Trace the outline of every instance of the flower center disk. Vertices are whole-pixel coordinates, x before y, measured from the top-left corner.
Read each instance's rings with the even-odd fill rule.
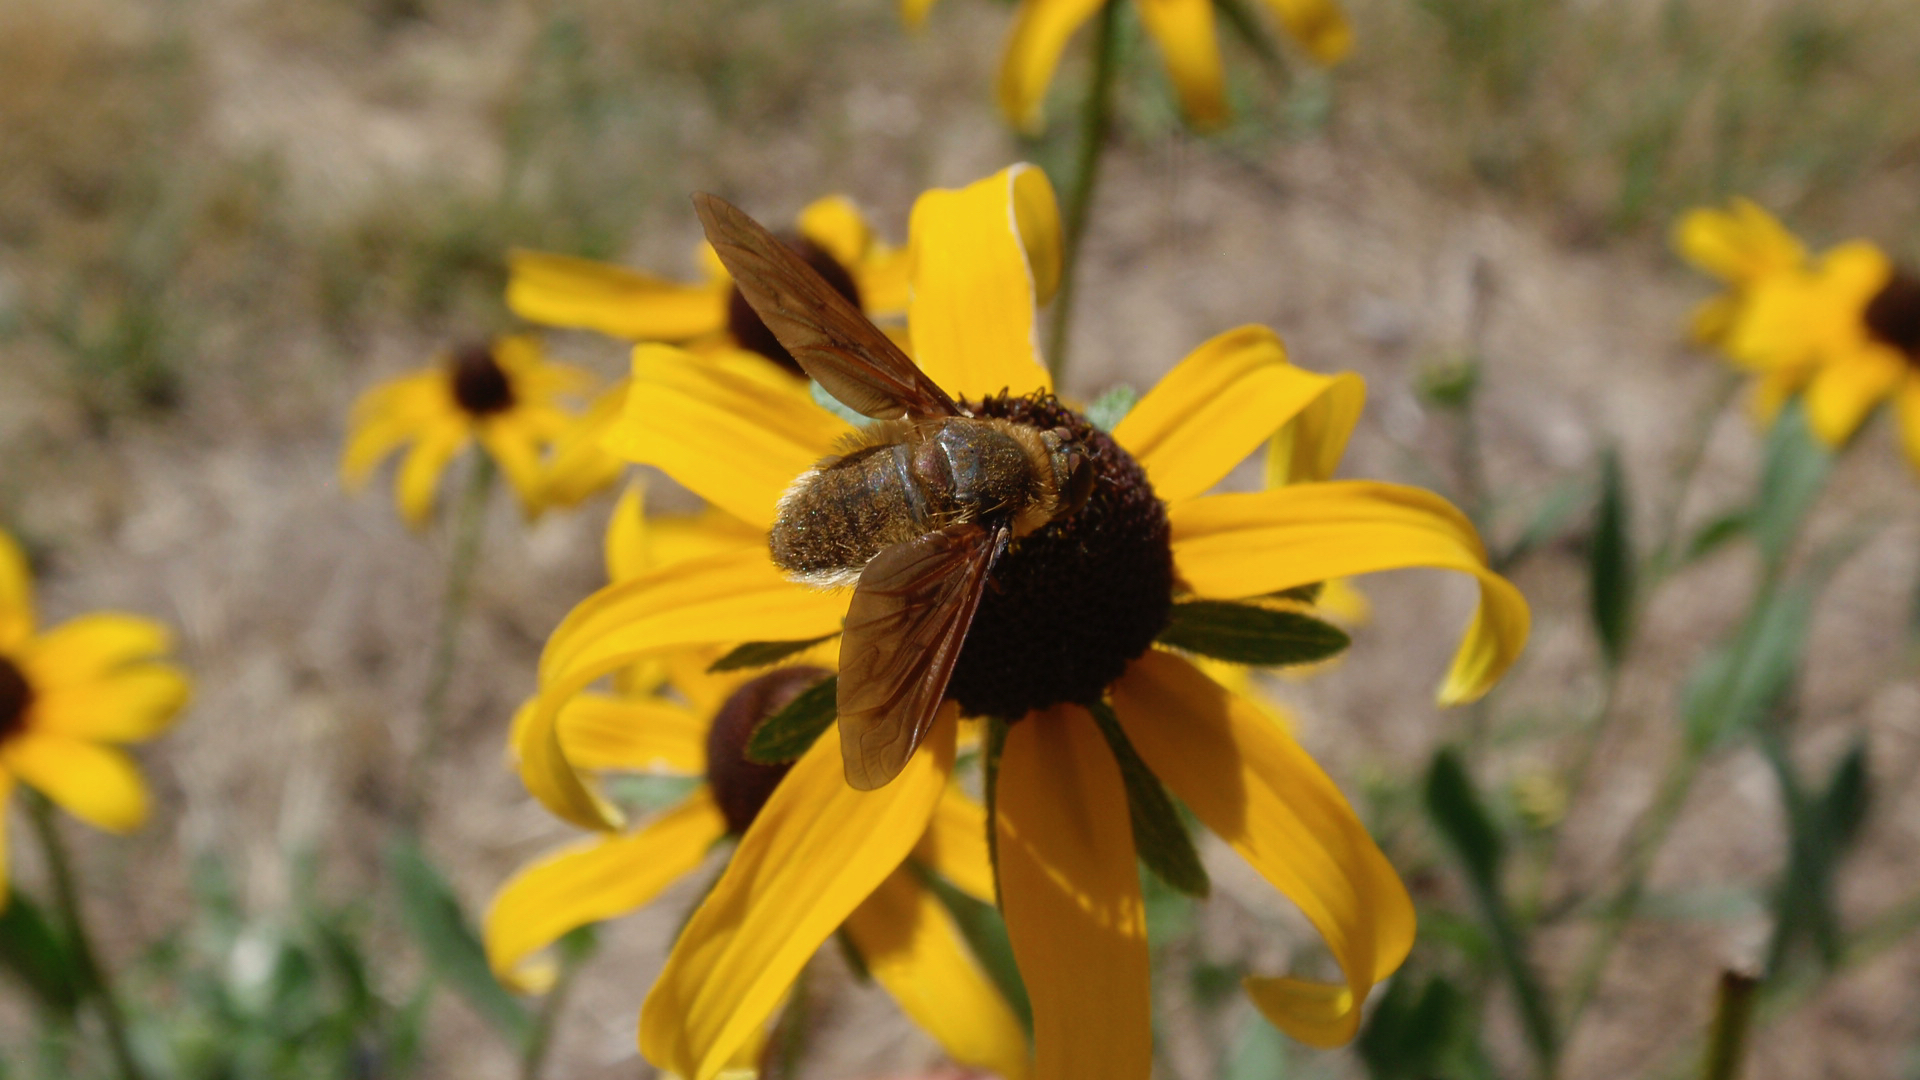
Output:
[[[33,691],[24,674],[16,664],[5,656],[0,656],[0,740],[4,740],[24,729],[27,713],[33,701]]]
[[[1869,302],[1864,314],[1865,327],[1875,339],[1901,351],[1911,365],[1920,366],[1920,278],[1903,269],[1897,269],[1883,288]]]
[[[451,361],[451,375],[454,398],[462,410],[476,418],[508,410],[515,404],[515,397],[510,378],[494,358],[490,349],[482,344],[463,348]]]
[[[743,834],[790,769],[792,764],[764,764],[747,759],[745,750],[756,728],[795,699],[802,692],[826,678],[831,672],[810,665],[780,668],[744,683],[725,701],[714,718],[707,737],[707,780],[732,835]]]
[[[1173,567],[1165,507],[1155,495],[1141,466],[1115,441],[1051,397],[1013,397],[1004,393],[970,406],[977,415],[1000,418],[1041,429],[1066,428],[1089,454],[1096,477],[1091,497],[1079,511],[1012,542],[995,565],[947,691],[967,713],[1017,720],[1028,712],[1063,703],[1094,703],[1166,626],[1172,603]]]
[[[766,326],[738,288],[729,289],[727,326],[729,333],[740,347],[759,354],[796,375],[805,376],[801,366]],[[813,269],[837,292],[858,308],[862,307],[862,299],[856,282],[850,271],[838,261],[822,246],[808,238],[794,234],[781,234],[782,241]]]

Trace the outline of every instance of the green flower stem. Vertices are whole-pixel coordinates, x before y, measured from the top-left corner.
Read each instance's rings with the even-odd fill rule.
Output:
[[[88,991],[94,999],[106,1031],[108,1047],[123,1080],[145,1080],[145,1074],[132,1053],[126,1020],[106,968],[98,961],[86,922],[71,860],[55,820],[51,803],[36,791],[25,791],[29,820],[43,851],[73,957]]]
[[[1704,1080],[1737,1080],[1744,1057],[1759,982],[1756,978],[1728,970],[1721,977],[1716,1000],[1716,1008],[1705,1062],[1701,1074]]]
[[[1687,497],[1696,478],[1719,418],[1733,400],[1742,383],[1741,374],[1729,371],[1724,373],[1687,428],[1689,437],[1676,464],[1669,495],[1660,512],[1655,544],[1647,561],[1646,585],[1648,589],[1675,570],[1680,541],[1679,528]]]
[[[1109,0],[1099,11],[1093,71],[1082,115],[1078,158],[1073,186],[1069,193],[1064,213],[1064,242],[1059,283],[1054,305],[1047,358],[1050,373],[1057,387],[1065,371],[1071,318],[1077,285],[1079,257],[1097,185],[1103,149],[1110,135],[1113,87],[1118,65],[1119,38],[1119,3]]]
[[[555,981],[542,1001],[522,1052],[520,1080],[539,1080],[552,1045],[554,1031],[567,1004],[578,973],[594,950],[593,940],[590,936],[574,942],[563,939],[561,946],[561,966]]]
[[[452,544],[431,666],[422,707],[422,723],[419,739],[406,770],[400,817],[402,827],[416,829],[426,801],[427,776],[444,737],[445,717],[457,656],[460,633],[471,600],[472,584],[485,527],[485,513],[497,468],[489,455],[476,446],[468,479],[456,511]]]

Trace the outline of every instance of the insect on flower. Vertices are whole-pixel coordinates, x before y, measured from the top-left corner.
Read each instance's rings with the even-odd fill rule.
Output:
[[[1087,451],[1065,427],[1046,430],[1004,419],[975,416],[958,405],[812,267],[739,209],[713,195],[699,194],[694,201],[706,233],[743,295],[807,373],[839,401],[876,421],[795,481],[781,501],[769,541],[774,562],[796,580],[820,586],[856,586],[846,622],[837,704],[847,782],[857,789],[872,790],[897,775],[933,723],[994,564],[1012,540],[1076,512],[1090,497],[1096,477]]]

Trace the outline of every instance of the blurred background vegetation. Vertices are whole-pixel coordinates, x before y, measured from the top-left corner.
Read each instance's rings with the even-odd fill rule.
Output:
[[[1214,904],[1150,893],[1165,1077],[1519,1077],[1694,1076],[1726,970],[1784,971],[1763,996],[1750,1077],[1920,1075],[1920,950],[1913,946],[1920,696],[1909,640],[1920,505],[1884,430],[1838,464],[1717,412],[1719,372],[1681,343],[1686,308],[1706,291],[1666,253],[1666,230],[1684,207],[1745,193],[1821,244],[1860,234],[1920,259],[1920,16],[1902,0],[1350,0],[1357,51],[1335,71],[1230,40],[1234,124],[1205,138],[1182,127],[1158,60],[1129,14],[1114,145],[1089,244],[1070,392],[1147,385],[1203,336],[1245,320],[1274,324],[1304,366],[1365,372],[1373,395],[1352,472],[1434,486],[1467,507],[1537,608],[1532,656],[1489,704],[1444,715],[1428,699],[1465,607],[1449,582],[1368,582],[1376,613],[1344,667],[1275,692],[1299,711],[1302,736],[1360,807],[1422,905],[1423,942],[1353,1050],[1323,1054],[1285,1043],[1231,993],[1245,967],[1314,962],[1303,924],[1218,871]],[[1065,181],[1082,56],[1071,50],[1044,139],[1007,134],[989,94],[1009,4],[948,0],[912,35],[886,0],[7,0],[0,21],[0,519],[33,550],[53,617],[101,604],[148,611],[181,626],[200,700],[174,737],[149,750],[161,813],[137,838],[83,847],[97,917],[155,1075],[186,1077],[507,1076],[538,1018],[474,972],[459,927],[521,859],[559,835],[500,765],[506,720],[557,617],[597,582],[603,503],[516,532],[498,505],[456,701],[458,747],[441,762],[426,843],[445,872],[382,848],[421,681],[442,549],[404,534],[378,499],[345,500],[331,479],[347,401],[373,379],[512,324],[501,302],[506,250],[533,246],[695,276],[689,190],[716,189],[771,220],[830,190],[850,194],[898,241],[913,194],[1028,157]],[[690,895],[673,894],[648,918],[608,934],[555,1041],[551,1076],[636,1076],[632,1018]],[[61,980],[59,936],[22,900],[9,909],[15,983],[0,1000],[0,1066],[8,1077],[106,1076]],[[931,1059],[877,995],[844,972],[845,1003],[823,1018],[810,1076],[877,1076]],[[561,334],[558,351],[612,376],[625,359],[615,344]],[[1669,479],[1697,450],[1698,486],[1684,498]],[[1594,609],[1589,582],[1631,607]]]

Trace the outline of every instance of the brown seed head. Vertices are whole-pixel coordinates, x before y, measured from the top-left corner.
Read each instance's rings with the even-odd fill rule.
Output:
[[[1911,365],[1920,366],[1920,278],[1903,269],[1897,269],[1886,284],[1869,302],[1864,313],[1864,322],[1870,334],[1879,341],[1901,351]]]
[[[789,351],[779,342],[736,287],[728,291],[728,331],[740,347],[758,353],[798,376],[805,374]],[[784,233],[779,237],[830,285],[857,308],[861,306],[861,298],[857,284],[850,271],[819,244],[801,235]]]
[[[817,667],[796,666],[776,669],[741,685],[722,705],[710,726],[707,742],[707,781],[733,835],[743,834],[790,768],[790,764],[769,765],[748,760],[744,751],[755,729],[806,690],[831,674]]]
[[[455,354],[450,364],[454,398],[461,408],[471,416],[482,417],[510,409],[515,404],[515,395],[510,378],[497,362],[488,346],[477,344],[465,347]]]
[[[24,728],[27,715],[34,698],[33,691],[24,674],[14,662],[5,656],[0,656],[0,742]]]

